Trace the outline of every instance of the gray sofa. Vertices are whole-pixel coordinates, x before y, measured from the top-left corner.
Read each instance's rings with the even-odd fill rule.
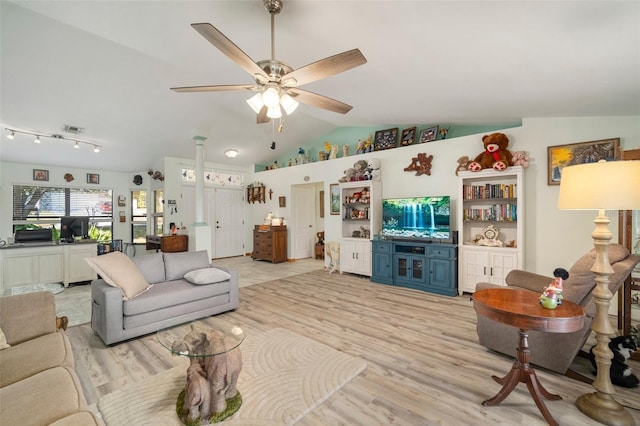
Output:
[[[121,265],[114,266],[122,276],[135,280],[139,270],[148,285],[140,292],[132,296],[130,289],[117,287],[112,283],[107,283],[111,277],[98,273],[103,277],[91,282],[92,303],[92,312],[91,325],[96,334],[108,345],[157,331],[168,323],[177,324],[236,309],[239,303],[239,280],[237,271],[211,265],[206,250],[197,252],[165,253],[149,254],[131,259],[137,270],[130,270],[128,274],[123,274]],[[227,275],[227,279],[217,277],[214,282],[195,284],[189,280],[194,273],[204,271]],[[109,266],[108,254],[92,260],[99,262],[104,273]],[[123,262],[122,254],[117,260]]]

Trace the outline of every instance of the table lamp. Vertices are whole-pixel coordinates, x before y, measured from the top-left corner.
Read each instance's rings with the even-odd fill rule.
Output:
[[[599,162],[569,166],[562,169],[558,205],[559,209],[598,210],[598,215],[594,221],[596,226],[592,234],[595,246],[596,258],[591,271],[596,275],[593,295],[596,306],[596,314],[591,328],[596,334],[597,343],[594,349],[597,368],[597,374],[593,386],[596,392],[582,395],[576,400],[576,406],[586,415],[604,424],[611,425],[633,425],[634,421],[630,414],[614,399],[615,392],[610,377],[610,367],[613,354],[608,345],[611,337],[616,334],[609,321],[608,314],[612,294],[609,288],[609,277],[614,272],[608,259],[608,249],[612,235],[608,227],[610,221],[605,215],[605,210],[631,210],[640,209],[640,161],[616,161],[608,162]]]

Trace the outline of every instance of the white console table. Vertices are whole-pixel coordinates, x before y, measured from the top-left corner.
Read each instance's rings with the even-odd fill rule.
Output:
[[[12,287],[35,284],[62,282],[66,288],[72,282],[90,281],[96,278],[96,274],[84,260],[84,258],[97,256],[97,242],[82,242],[69,244],[43,243],[30,243],[10,245],[0,248],[0,294]]]

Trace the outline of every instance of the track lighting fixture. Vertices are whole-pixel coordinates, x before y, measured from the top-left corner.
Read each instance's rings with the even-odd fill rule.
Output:
[[[35,137],[33,142],[39,144],[41,143],[41,138],[50,138],[52,139],[69,141],[74,143],[73,147],[76,149],[80,149],[80,144],[83,144],[94,147],[93,151],[96,153],[100,152],[101,145],[91,142],[79,139],[72,138],[68,138],[62,135],[58,134],[48,134],[40,133],[29,131],[10,128],[4,128],[8,132],[7,137],[8,139],[13,140],[16,133],[20,134],[31,135]]]

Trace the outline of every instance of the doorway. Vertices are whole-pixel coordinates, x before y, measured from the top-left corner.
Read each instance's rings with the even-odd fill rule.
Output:
[[[313,258],[315,254],[314,248],[316,239],[316,233],[324,230],[324,219],[321,217],[319,197],[324,185],[321,181],[320,183],[313,183],[297,185],[293,185],[291,193],[292,195],[292,234],[290,239],[292,247],[291,252],[293,259]]]

